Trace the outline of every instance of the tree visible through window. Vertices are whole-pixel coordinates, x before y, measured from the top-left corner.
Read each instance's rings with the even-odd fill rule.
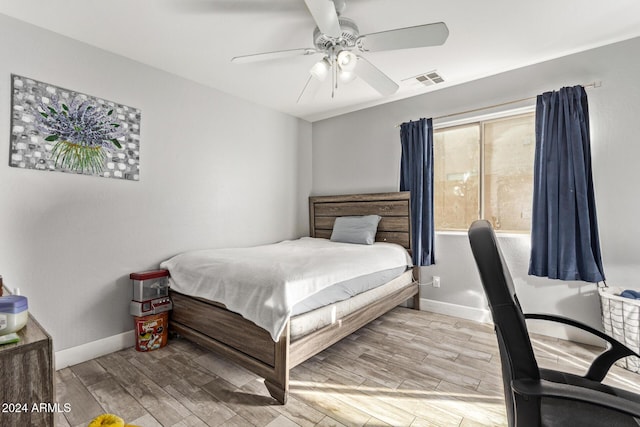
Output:
[[[434,130],[434,217],[436,230],[467,230],[472,221],[481,217],[489,220],[497,231],[514,232],[529,232],[531,219],[533,172],[535,149],[535,116],[530,113]]]

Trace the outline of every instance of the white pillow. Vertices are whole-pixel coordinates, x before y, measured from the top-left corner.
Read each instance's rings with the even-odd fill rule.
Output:
[[[330,240],[336,242],[362,244],[370,245],[374,243],[378,225],[381,217],[377,215],[367,215],[365,216],[349,216],[336,218]]]

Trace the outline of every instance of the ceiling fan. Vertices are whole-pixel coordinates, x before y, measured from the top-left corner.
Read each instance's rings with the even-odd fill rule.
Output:
[[[333,98],[339,82],[347,82],[359,77],[384,97],[396,92],[400,88],[393,80],[358,53],[372,52],[442,45],[447,39],[449,32],[445,23],[439,22],[361,35],[354,21],[341,15],[346,6],[345,0],[304,0],[317,25],[313,34],[314,47],[293,49],[238,56],[232,58],[232,63],[247,63],[289,57],[322,54],[323,58],[312,66],[309,71],[310,75],[297,101],[299,103],[311,100],[324,80],[331,76]]]

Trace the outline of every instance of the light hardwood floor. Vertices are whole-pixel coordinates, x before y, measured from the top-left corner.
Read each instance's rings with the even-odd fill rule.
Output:
[[[506,426],[497,344],[492,326],[447,316],[401,308],[397,308],[291,371],[290,398],[286,406],[277,405],[269,396],[261,380],[254,375],[184,340],[171,340],[165,348],[146,353],[128,349],[58,371],[56,375],[58,403],[70,403],[71,412],[57,415],[56,426],[87,426],[91,419],[102,413],[115,413],[129,423],[145,427],[166,426],[399,426]],[[540,366],[584,373],[597,348],[536,335],[534,345]],[[606,382],[640,393],[639,375],[614,366]]]

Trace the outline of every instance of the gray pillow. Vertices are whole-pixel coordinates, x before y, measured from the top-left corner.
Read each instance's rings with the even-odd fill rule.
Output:
[[[330,240],[337,242],[348,243],[365,244],[370,245],[374,243],[378,224],[381,218],[379,215],[368,215],[364,216],[348,216],[336,218]]]

